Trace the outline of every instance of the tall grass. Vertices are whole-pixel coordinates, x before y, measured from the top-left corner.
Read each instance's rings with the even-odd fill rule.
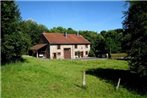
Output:
[[[145,98],[146,96],[147,95],[142,96],[138,94],[135,92],[127,90],[127,89],[120,86],[119,90],[115,91],[115,86],[108,82],[107,82],[103,79],[90,75],[86,74],[86,81],[87,85],[85,90],[82,87],[82,71],[85,70],[97,68],[105,68],[122,69],[127,70],[128,66],[126,61],[110,60],[86,60],[88,61],[82,60],[59,60],[39,59],[31,57],[24,57],[25,61],[12,64],[8,64],[4,66],[1,67],[2,86],[2,98]]]

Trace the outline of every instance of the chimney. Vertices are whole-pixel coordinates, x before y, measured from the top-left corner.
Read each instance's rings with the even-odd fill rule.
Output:
[[[67,37],[67,32],[64,32],[64,36]]]
[[[76,35],[79,36],[79,32],[77,31]]]

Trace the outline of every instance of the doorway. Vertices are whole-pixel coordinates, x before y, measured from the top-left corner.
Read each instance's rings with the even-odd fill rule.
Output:
[[[53,59],[56,59],[57,58],[57,54],[55,53],[53,53]]]
[[[64,59],[71,59],[71,49],[69,48],[64,48]]]

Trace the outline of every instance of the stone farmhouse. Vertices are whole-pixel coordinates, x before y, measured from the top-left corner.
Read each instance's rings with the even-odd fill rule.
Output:
[[[39,57],[43,58],[58,59],[69,59],[84,58],[88,57],[88,56],[90,49],[90,42],[87,40],[82,36],[77,33],[78,34],[71,34],[63,33],[65,34],[59,33],[42,33],[41,38],[39,44],[36,45],[32,47],[31,48],[29,52],[29,54],[34,56],[38,58]]]

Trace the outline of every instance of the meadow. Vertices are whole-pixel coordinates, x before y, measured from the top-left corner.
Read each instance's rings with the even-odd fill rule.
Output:
[[[124,76],[123,75],[119,73],[122,72],[127,73],[128,68],[128,64],[127,61],[117,60],[63,60],[58,60],[40,59],[32,57],[26,56],[24,56],[24,61],[11,64],[7,64],[1,67],[1,94],[2,98],[147,98],[147,94],[143,94],[143,95],[134,90],[130,88],[125,86],[125,82],[123,85],[123,78],[121,83],[120,81],[120,86],[118,90],[116,90],[117,80],[118,82],[118,77]],[[84,89],[82,86],[82,72],[86,70],[86,86]]]

